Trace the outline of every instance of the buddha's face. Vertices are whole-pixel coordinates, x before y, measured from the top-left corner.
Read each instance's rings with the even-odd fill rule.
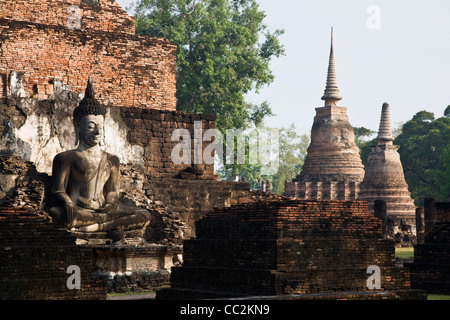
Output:
[[[103,134],[103,130],[104,118],[102,115],[89,115],[82,118],[80,123],[79,130],[79,137],[80,143],[88,147],[92,147],[99,144],[100,141]]]

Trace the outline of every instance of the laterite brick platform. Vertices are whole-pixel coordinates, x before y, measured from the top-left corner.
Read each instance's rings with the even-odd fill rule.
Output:
[[[396,267],[394,241],[383,239],[381,221],[371,215],[368,211],[366,202],[350,201],[323,201],[285,200],[238,205],[213,211],[196,223],[197,239],[184,241],[184,266],[172,268],[171,287],[157,292],[157,299],[188,299],[254,297],[272,296],[281,299],[293,299],[299,295],[316,294],[319,300],[321,295],[333,293],[333,297],[352,298],[350,292],[357,292],[356,298],[422,299],[426,297],[425,292],[410,290],[409,269]],[[367,268],[372,265],[379,266],[381,271],[381,288],[377,290],[367,290]]]

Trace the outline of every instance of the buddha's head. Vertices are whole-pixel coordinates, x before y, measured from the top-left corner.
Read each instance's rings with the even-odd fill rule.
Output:
[[[87,147],[92,147],[100,143],[103,133],[103,128],[104,118],[106,114],[106,108],[95,99],[90,76],[88,82],[86,89],[85,95],[78,106],[74,111],[73,116],[73,121],[75,129],[76,139],[76,145],[83,145]]]

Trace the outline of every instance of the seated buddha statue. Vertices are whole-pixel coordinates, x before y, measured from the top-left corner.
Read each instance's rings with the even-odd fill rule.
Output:
[[[62,223],[71,231],[86,233],[92,233],[116,231],[145,230],[150,221],[150,214],[147,210],[136,207],[126,207],[119,204],[120,184],[120,162],[118,157],[102,150],[100,146],[100,141],[103,134],[104,119],[107,109],[95,99],[92,84],[89,78],[84,98],[73,112],[73,121],[77,140],[75,149],[57,154],[54,158],[52,168],[52,187],[51,191],[54,205],[48,209],[50,216]]]

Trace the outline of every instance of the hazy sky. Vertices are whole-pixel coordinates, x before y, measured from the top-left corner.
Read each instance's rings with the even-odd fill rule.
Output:
[[[354,126],[362,126],[377,131],[383,102],[389,102],[391,109],[391,119],[394,127],[410,119],[417,111],[424,110],[434,112],[436,117],[442,116],[446,106],[450,104],[450,0],[370,0],[258,0],[261,8],[267,15],[265,22],[270,30],[285,29],[285,34],[280,38],[286,49],[286,55],[273,61],[271,66],[276,80],[257,94],[248,95],[249,102],[259,103],[267,99],[276,115],[265,122],[271,127],[286,127],[295,122],[298,133],[309,133],[312,125],[316,107],[323,106],[322,96],[325,88],[330,45],[330,28],[334,26],[334,47],[338,85],[343,98],[339,106],[347,107],[350,123]],[[117,0],[124,8],[134,0]]]

